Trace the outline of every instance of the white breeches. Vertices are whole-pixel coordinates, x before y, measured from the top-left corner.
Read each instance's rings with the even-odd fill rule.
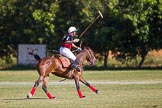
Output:
[[[71,50],[65,47],[60,47],[60,51],[59,49],[60,54],[65,56],[66,57],[70,58],[71,60],[75,61],[76,59],[75,55],[71,52]]]

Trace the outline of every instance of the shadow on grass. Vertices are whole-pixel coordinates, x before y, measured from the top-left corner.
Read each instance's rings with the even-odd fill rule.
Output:
[[[92,71],[97,70],[97,71],[110,70],[162,70],[162,67],[143,67],[139,68],[135,67],[104,67],[90,66],[86,66],[85,65],[84,70]],[[9,70],[13,71],[22,70],[36,70],[36,68],[37,70],[36,65],[12,65],[14,66],[10,66],[0,69],[1,70]]]
[[[9,98],[7,99],[0,99],[3,100],[34,100],[45,99],[49,99],[47,98]]]

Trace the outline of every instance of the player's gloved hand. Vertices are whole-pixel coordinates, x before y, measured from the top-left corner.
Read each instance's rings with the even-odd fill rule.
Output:
[[[79,42],[79,39],[74,39],[73,42],[75,43]]]

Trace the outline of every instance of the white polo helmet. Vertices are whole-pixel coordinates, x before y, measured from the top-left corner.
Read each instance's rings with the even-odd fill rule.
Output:
[[[75,27],[71,26],[70,28],[69,26],[68,33],[74,32],[77,32],[78,31]]]

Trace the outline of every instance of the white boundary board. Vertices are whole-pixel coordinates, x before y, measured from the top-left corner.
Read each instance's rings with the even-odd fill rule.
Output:
[[[42,44],[19,44],[18,47],[18,64],[28,65],[29,64],[36,64],[39,62],[37,61],[36,61],[33,55],[29,55],[29,52],[33,52],[34,54],[38,54],[41,58],[44,57],[46,57],[46,45]]]

